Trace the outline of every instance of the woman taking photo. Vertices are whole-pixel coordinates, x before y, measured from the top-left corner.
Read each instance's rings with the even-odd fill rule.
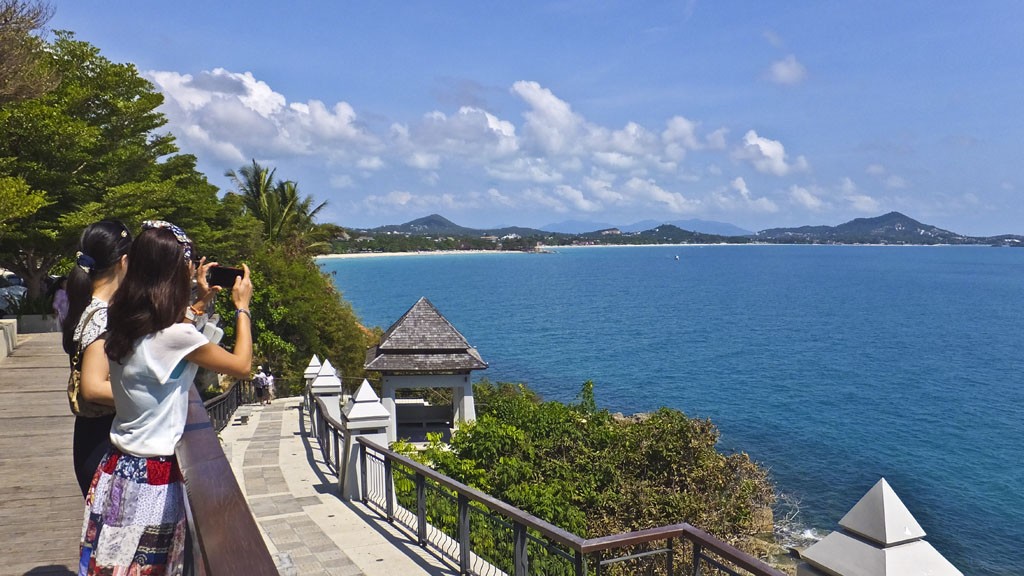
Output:
[[[139,573],[181,574],[185,534],[184,487],[173,451],[184,430],[188,406],[188,392],[199,366],[243,379],[251,374],[252,344],[248,306],[253,292],[247,265],[232,288],[232,299],[238,311],[234,352],[229,352],[209,342],[185,317],[189,306],[192,278],[196,271],[192,244],[182,229],[162,221],[145,222],[129,253],[127,274],[110,304],[105,345],[110,367],[112,389],[117,411],[110,433],[111,447],[96,472],[87,495],[79,574],[119,573],[129,567]]]
[[[74,362],[76,355],[81,361],[82,375],[80,386],[80,398],[93,404],[92,416],[76,415],[73,442],[73,458],[75,473],[84,498],[97,467],[109,447],[109,434],[114,415],[114,403],[108,376],[108,365],[102,343],[92,346],[99,336],[106,331],[108,303],[124,277],[128,252],[132,243],[132,236],[124,224],[115,220],[104,220],[86,227],[80,238],[75,265],[68,277],[66,286],[68,307],[66,317],[62,325],[64,350]],[[85,358],[87,351],[91,357],[88,362]]]

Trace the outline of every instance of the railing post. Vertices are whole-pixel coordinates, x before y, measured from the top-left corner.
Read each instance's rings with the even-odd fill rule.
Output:
[[[459,493],[458,498],[457,527],[460,550],[460,574],[469,574],[471,569],[470,556],[470,529],[469,502],[467,497],[463,494]]]
[[[575,570],[575,576],[586,576],[587,570],[587,564],[585,555],[581,551],[577,550],[575,556],[574,566]]]
[[[393,522],[394,518],[394,490],[393,467],[392,461],[388,458],[384,458],[384,476],[385,484],[386,506],[386,516],[388,523]]]
[[[700,576],[701,570],[700,564],[700,560],[702,555],[702,546],[698,542],[694,541],[693,544],[693,562],[691,572],[691,576]]]
[[[527,531],[525,526],[518,522],[513,524],[514,554],[513,562],[514,568],[514,576],[528,576],[529,572],[529,568],[527,548]]]
[[[340,445],[340,433],[336,430],[332,429],[333,441],[333,454],[334,458],[333,465],[336,473],[340,478],[341,474]]]
[[[667,572],[668,576],[674,576],[674,560],[675,538],[669,538],[668,541],[667,564]]]
[[[359,447],[360,468],[361,482],[361,491],[362,501],[365,505],[369,500],[369,496],[367,466],[368,462],[367,453],[368,448],[364,445],[360,443],[357,443]]]
[[[417,537],[419,545],[425,547],[427,544],[427,530],[426,507],[426,486],[425,477],[420,473],[416,473],[415,480],[415,484],[417,507],[416,516],[417,514]]]

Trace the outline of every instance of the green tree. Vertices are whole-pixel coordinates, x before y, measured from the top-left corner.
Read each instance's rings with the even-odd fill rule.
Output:
[[[0,107],[0,177],[18,178],[51,202],[33,214],[11,222],[0,242],[0,266],[14,270],[26,278],[32,298],[40,293],[41,281],[52,266],[71,250],[83,225],[104,216],[122,215],[132,224],[151,214],[170,219],[175,210],[183,224],[200,222],[205,216],[201,211],[216,202],[215,191],[194,168],[194,157],[177,155],[173,136],[157,132],[167,121],[157,110],[164,98],[129,64],[116,64],[103,57],[95,46],[76,40],[70,32],[59,32],[46,51],[49,64],[62,78],[57,88],[41,96]]]
[[[0,107],[11,102],[39,96],[56,86],[58,77],[54,70],[49,66],[44,49],[45,43],[33,33],[40,32],[52,15],[53,11],[50,5],[44,2],[28,0],[0,0]]]
[[[21,178],[9,177],[0,177],[0,237],[3,237],[7,222],[29,216],[48,204],[44,194],[31,190],[27,183]]]
[[[272,242],[297,238],[304,242],[304,247],[309,247],[306,236],[315,229],[314,217],[327,203],[323,202],[314,207],[312,196],[300,197],[296,181],[275,181],[276,169],[265,168],[253,159],[251,165],[244,166],[237,171],[229,170],[225,175],[231,178],[236,188],[236,193],[242,197],[246,210],[263,223],[265,237]]]

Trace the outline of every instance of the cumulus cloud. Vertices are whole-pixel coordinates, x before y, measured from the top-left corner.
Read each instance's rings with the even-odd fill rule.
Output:
[[[809,189],[801,186],[793,185],[790,189],[789,195],[792,202],[807,209],[814,211],[820,211],[826,206],[822,199]]]
[[[775,202],[766,197],[755,197],[751,192],[744,178],[738,176],[730,183],[730,187],[736,194],[731,194],[719,190],[714,196],[719,206],[727,210],[741,210],[762,213],[776,213],[779,209]]]
[[[696,212],[700,207],[700,202],[689,198],[680,193],[668,191],[660,186],[653,180],[634,177],[627,181],[623,187],[623,191],[628,195],[654,206],[659,207],[675,214],[686,214]]]
[[[768,77],[773,83],[784,85],[793,85],[798,84],[806,78],[807,72],[805,67],[791,54],[781,60],[772,63],[768,71]]]
[[[744,137],[743,144],[736,150],[735,155],[739,159],[749,161],[759,172],[773,174],[777,176],[784,176],[793,171],[805,171],[809,165],[803,156],[798,156],[795,161],[791,163],[787,161],[787,155],[782,142],[759,136],[754,130],[749,130]]]
[[[145,74],[165,96],[163,111],[184,147],[197,152],[206,152],[219,159],[233,163],[249,157],[328,155],[339,146],[372,149],[376,144],[376,139],[362,128],[352,107],[343,101],[329,106],[318,100],[288,103],[286,98],[248,72],[236,73],[218,68],[195,76],[166,71],[152,71]]]
[[[525,119],[524,136],[536,149],[549,154],[558,155],[578,151],[579,137],[585,130],[585,123],[582,117],[573,112],[570,105],[557,97],[549,90],[532,81],[518,81],[513,84],[512,92],[523,100],[530,108],[522,114]]]
[[[722,159],[742,160],[763,173],[781,178],[809,169],[804,156],[789,157],[782,143],[748,131],[740,143],[729,142],[727,126],[707,132],[697,120],[678,113],[651,127],[630,120],[617,127],[603,126],[588,119],[544,85],[531,81],[516,81],[509,90],[519,108],[518,116],[502,117],[480,100],[464,100],[458,109],[428,111],[410,119],[363,118],[349,102],[291,101],[248,72],[237,73],[220,68],[193,75],[162,71],[146,73],[165,97],[164,111],[181,148],[220,170],[257,158],[286,177],[304,179],[322,165],[319,186],[363,214],[398,214],[479,207],[590,214],[605,210],[639,214],[697,214],[708,206],[751,212],[773,212],[779,209],[770,198],[752,193],[749,179],[725,180]],[[286,168],[288,161],[308,172],[295,174]],[[393,190],[365,195],[365,190]],[[435,193],[443,182],[445,194]]]
[[[600,203],[586,198],[583,192],[568,185],[560,185],[555,187],[554,192],[577,210],[584,212],[595,212],[600,210],[604,207]]]
[[[543,158],[517,158],[509,162],[499,163],[486,167],[486,173],[490,176],[501,180],[512,181],[528,181],[538,183],[547,183],[558,182],[562,180],[562,174],[557,171]]]
[[[843,198],[853,210],[865,213],[875,213],[879,211],[880,204],[876,199],[866,194],[861,193],[851,178],[847,177],[840,182],[839,190]]]

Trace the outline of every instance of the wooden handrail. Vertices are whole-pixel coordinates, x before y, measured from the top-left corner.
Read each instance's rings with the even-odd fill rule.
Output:
[[[192,558],[197,574],[210,576],[255,575],[278,575],[277,569],[237,482],[198,392],[193,385],[189,391],[188,415],[184,433],[176,449],[176,456],[184,479],[187,516],[193,543]]]

